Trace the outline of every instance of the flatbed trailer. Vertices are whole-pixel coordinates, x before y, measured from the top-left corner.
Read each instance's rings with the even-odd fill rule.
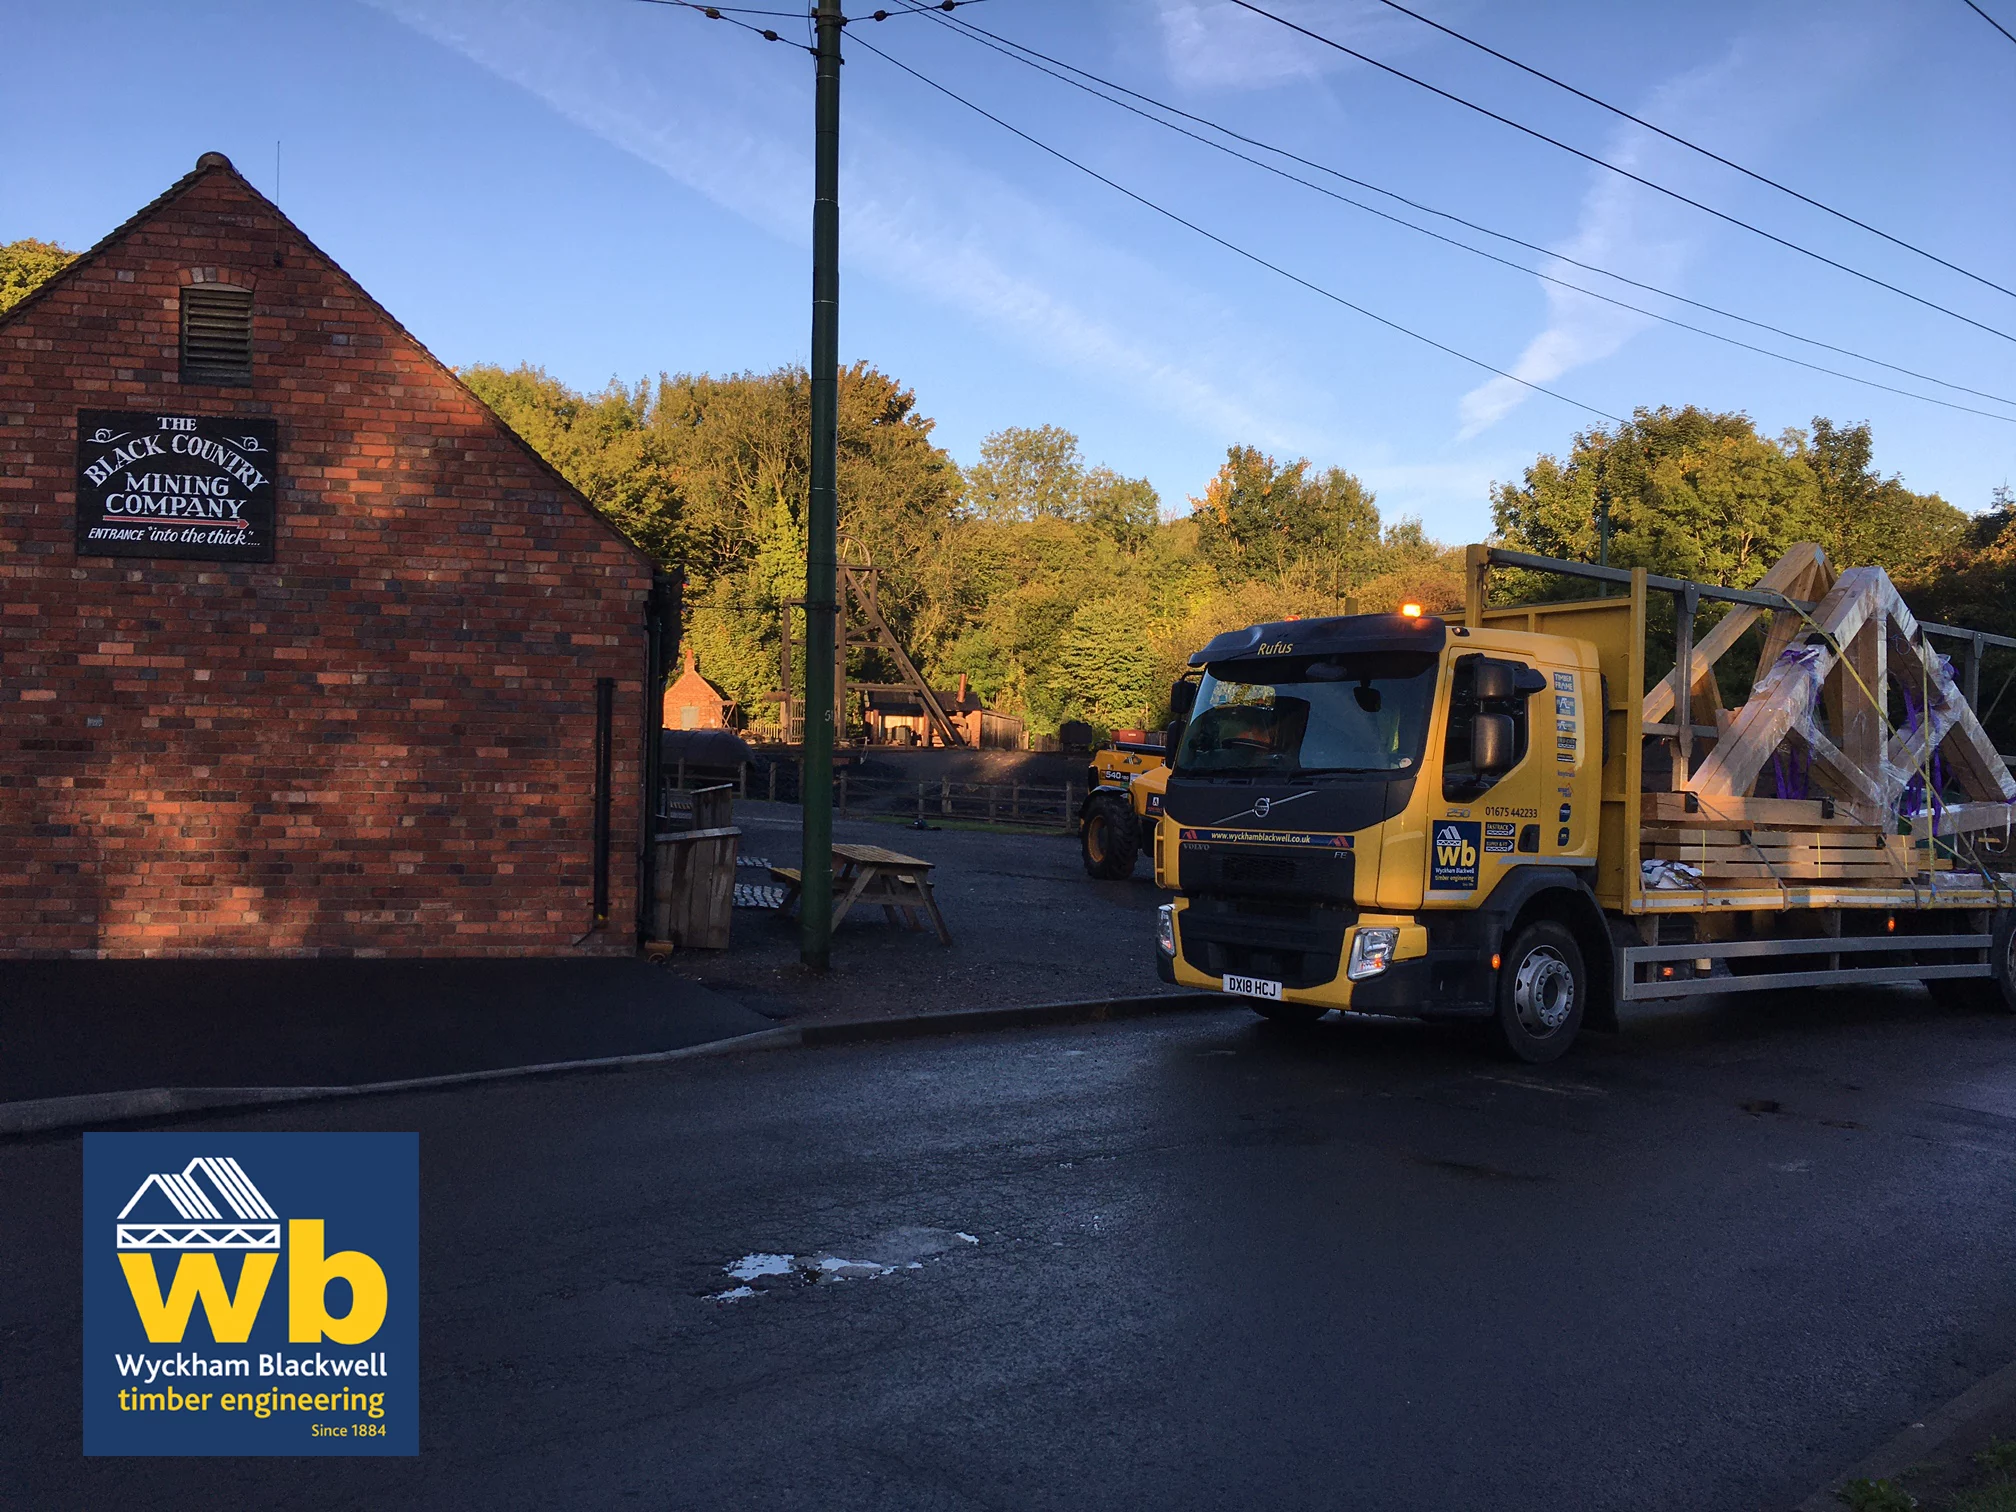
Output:
[[[1157,880],[1178,894],[1160,917],[1157,958],[1164,980],[1245,995],[1269,1017],[1308,1020],[1332,1009],[1489,1020],[1510,1052],[1533,1061],[1560,1055],[1583,1026],[1614,1028],[1621,1004],[1701,994],[1917,980],[1942,997],[2016,1009],[2016,783],[1974,714],[1982,655],[2016,640],[1917,621],[1879,568],[1835,573],[1815,546],[1794,547],[1753,589],[1728,588],[1481,547],[1469,548],[1464,617],[1354,616],[1253,626],[1218,637],[1191,660],[1203,675],[1166,788],[1154,840]],[[1596,597],[1491,604],[1491,574],[1508,569],[1594,581]],[[1759,623],[1764,641],[1748,700],[1723,709],[1714,670]],[[1655,592],[1674,605],[1674,670],[1655,683],[1648,677],[1646,631]],[[1731,607],[1698,639],[1703,603]],[[1938,639],[1959,643],[1959,668],[1932,649]]]

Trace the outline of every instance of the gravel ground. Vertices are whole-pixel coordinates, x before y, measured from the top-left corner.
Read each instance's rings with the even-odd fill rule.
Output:
[[[728,952],[680,952],[668,969],[772,1018],[862,1017],[1170,992],[1158,979],[1153,964],[1153,910],[1161,900],[1144,857],[1130,881],[1098,882],[1084,875],[1075,836],[942,829],[918,831],[902,824],[836,819],[835,839],[877,845],[934,863],[935,892],[954,941],[946,948],[931,932],[913,933],[885,920],[880,907],[857,906],[833,938],[832,971],[822,977],[799,965],[797,923],[769,910],[737,908]],[[752,800],[735,805],[743,856],[796,867],[802,843],[798,807]],[[764,872],[743,867],[742,881],[767,881]]]

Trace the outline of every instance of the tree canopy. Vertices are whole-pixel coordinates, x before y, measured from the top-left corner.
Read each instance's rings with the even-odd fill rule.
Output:
[[[7,311],[30,295],[37,288],[73,261],[79,255],[53,243],[29,238],[0,244],[0,313]]]
[[[1461,556],[1408,518],[1384,519],[1374,494],[1350,472],[1235,444],[1184,513],[1165,516],[1151,484],[1086,460],[1077,436],[1061,426],[1007,427],[985,438],[977,463],[964,471],[938,445],[912,391],[865,363],[841,373],[839,494],[843,549],[878,566],[881,609],[934,686],[951,686],[962,673],[992,707],[1020,714],[1041,734],[1077,717],[1105,729],[1157,723],[1190,652],[1219,631],[1255,621],[1396,608],[1403,600],[1450,610],[1462,604]],[[1579,434],[1565,459],[1544,455],[1490,499],[1499,543],[1540,554],[1594,561],[1599,504],[1609,507],[1611,563],[1739,587],[1754,582],[1789,544],[1817,539],[1838,565],[1881,564],[1954,621],[1996,627],[2016,610],[2016,504],[1976,520],[1873,469],[1869,427],[1825,420],[1766,439],[1746,416],[1685,408],[1640,409],[1627,425]],[[705,671],[760,725],[773,723],[786,604],[803,596],[810,386],[802,368],[719,376],[679,374],[580,394],[535,367],[466,369],[469,385],[639,545],[688,574],[686,633]],[[895,674],[875,651],[850,652],[850,676],[884,682]]]
[[[1749,586],[1796,541],[1818,541],[1836,565],[1881,565],[1900,578],[1921,570],[1958,544],[1967,516],[1936,495],[1915,494],[1894,477],[1884,479],[1871,467],[1871,429],[1815,418],[1812,431],[1789,430],[1775,440],[1760,436],[1748,416],[1687,408],[1638,409],[1629,424],[1577,434],[1567,461],[1544,455],[1525,471],[1524,484],[1496,484],[1491,504],[1498,540],[1513,549],[1586,562],[1598,559],[1598,521],[1607,505],[1610,527],[1609,563],[1726,586]]]
[[[1152,485],[1084,459],[1077,436],[1060,427],[1004,428],[985,439],[978,463],[964,472],[936,444],[911,391],[864,363],[841,374],[840,529],[878,567],[880,607],[933,684],[951,686],[962,673],[991,706],[1023,715],[1038,733],[1077,717],[1107,728],[1156,723],[1191,650],[1216,631],[1258,619],[1337,612],[1354,593],[1369,607],[1393,607],[1404,597],[1454,603],[1461,591],[1451,556],[1408,520],[1383,529],[1372,494],[1340,469],[1318,474],[1305,459],[1281,465],[1251,447],[1236,447],[1188,518],[1164,519]],[[687,573],[688,635],[704,671],[760,723],[773,719],[785,605],[802,596],[810,387],[801,368],[720,377],[677,375],[580,394],[537,368],[480,366],[463,371],[469,386],[636,542]],[[874,651],[854,651],[851,674],[871,681],[894,676]]]

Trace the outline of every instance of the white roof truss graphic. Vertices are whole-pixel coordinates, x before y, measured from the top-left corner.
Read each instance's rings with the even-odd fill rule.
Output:
[[[234,1158],[227,1157],[194,1157],[181,1173],[157,1173],[146,1176],[117,1217],[117,1247],[121,1249],[166,1249],[277,1250],[280,1246],[278,1215]],[[151,1188],[164,1195],[181,1221],[126,1222]]]

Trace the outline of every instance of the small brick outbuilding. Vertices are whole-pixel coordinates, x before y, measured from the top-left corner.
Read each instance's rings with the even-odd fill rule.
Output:
[[[684,648],[684,666],[680,675],[666,690],[663,703],[663,726],[669,730],[730,729],[735,710],[734,701],[699,671],[694,648],[689,645]]]
[[[0,956],[511,955],[630,952],[637,938],[646,740],[675,610],[654,586],[653,565],[217,153],[0,320]]]

